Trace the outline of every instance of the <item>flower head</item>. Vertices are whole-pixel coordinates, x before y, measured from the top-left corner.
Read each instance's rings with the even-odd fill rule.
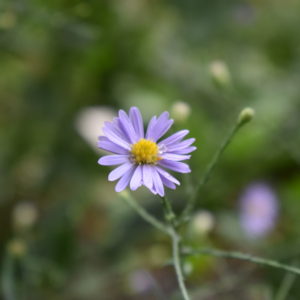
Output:
[[[261,237],[263,236],[272,230],[276,223],[277,218],[278,214],[278,201],[276,195],[269,185],[262,183],[254,183],[247,187],[240,200],[240,204],[241,214],[240,213],[241,223],[242,227],[248,236],[254,238]]]
[[[98,142],[98,147],[114,154],[101,157],[98,162],[101,165],[120,165],[111,172],[107,178],[111,181],[119,180],[114,190],[118,192],[123,190],[129,185],[132,191],[143,185],[149,189],[152,193],[164,196],[164,186],[174,189],[181,183],[164,169],[169,169],[181,173],[189,173],[190,169],[188,165],[182,162],[190,158],[188,154],[195,150],[196,146],[191,146],[196,139],[192,138],[184,140],[182,139],[190,132],[187,130],[182,130],[160,141],[159,141],[172,126],[173,120],[169,119],[169,112],[162,113],[159,117],[153,116],[150,121],[145,132],[141,113],[137,107],[132,107],[127,115],[125,111],[120,110],[118,117],[114,118],[112,122],[105,122],[103,130],[105,136],[100,136]]]

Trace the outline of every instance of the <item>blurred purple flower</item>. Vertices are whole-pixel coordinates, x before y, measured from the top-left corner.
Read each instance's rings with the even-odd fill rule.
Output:
[[[131,288],[134,292],[141,293],[143,293],[149,291],[153,286],[152,282],[151,275],[146,272],[148,271],[140,270],[135,270],[129,277],[129,284]]]
[[[263,236],[270,232],[274,227],[276,223],[278,214],[278,200],[276,195],[273,189],[267,184],[262,182],[258,182],[248,186],[242,195],[240,201],[240,219],[241,225],[243,229],[248,236],[252,238],[258,238]]]

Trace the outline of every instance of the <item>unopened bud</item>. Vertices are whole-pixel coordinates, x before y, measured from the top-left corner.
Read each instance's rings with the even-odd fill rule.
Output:
[[[16,257],[20,257],[25,255],[27,250],[27,246],[25,242],[21,239],[17,238],[10,241],[7,246],[8,253]]]
[[[255,113],[254,109],[253,109],[249,107],[245,108],[240,112],[238,119],[238,124],[240,125],[244,125],[246,123],[250,122],[253,118],[255,114]]]
[[[213,229],[214,225],[215,222],[214,217],[209,211],[202,210],[202,211],[197,212],[194,216],[191,223],[193,232],[198,235],[205,235]]]
[[[38,217],[38,214],[36,206],[32,203],[28,202],[24,202],[16,205],[13,211],[13,222],[16,229],[27,229],[34,225]]]
[[[100,106],[94,106],[96,107],[90,106],[92,107],[87,107],[82,109],[78,114],[75,121],[75,125],[76,129],[81,137],[93,148],[98,152],[98,148],[96,144],[99,134],[99,132],[101,136],[103,126],[105,121],[111,121],[114,116],[114,111],[110,107]]]
[[[227,66],[225,63],[225,62],[218,60],[214,61],[210,64],[210,70],[212,78],[215,83],[218,87],[225,87],[229,85],[231,81],[231,76]]]
[[[190,116],[191,110],[190,106],[186,102],[180,101],[174,103],[171,109],[171,114],[175,121],[179,122],[183,122]]]

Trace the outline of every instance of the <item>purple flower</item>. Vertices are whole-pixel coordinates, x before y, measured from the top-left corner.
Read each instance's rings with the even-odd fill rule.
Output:
[[[274,192],[268,184],[262,183],[256,183],[249,186],[244,192],[240,200],[240,207],[241,211],[240,218],[242,227],[248,236],[254,238],[261,237],[271,231],[275,225],[278,213],[278,201],[276,196]]]
[[[182,130],[160,141],[158,141],[170,128],[173,124],[173,120],[169,119],[169,112],[163,112],[159,117],[153,116],[148,125],[146,132],[144,132],[143,120],[140,112],[138,108],[132,107],[128,115],[121,109],[118,116],[111,122],[105,122],[103,130],[105,136],[99,136],[98,147],[113,153],[112,155],[108,155],[100,158],[98,162],[101,165],[120,165],[111,172],[108,177],[109,181],[119,180],[114,189],[118,192],[122,191],[129,185],[131,190],[135,190],[143,185],[149,189],[154,194],[165,195],[164,186],[174,189],[181,183],[164,169],[169,169],[181,173],[190,173],[190,167],[181,161],[191,158],[188,154],[196,149],[192,144],[196,139],[192,138],[184,140],[182,139],[190,132],[187,130]]]

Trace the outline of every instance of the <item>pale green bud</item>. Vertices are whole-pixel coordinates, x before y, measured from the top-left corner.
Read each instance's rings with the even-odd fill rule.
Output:
[[[191,112],[191,108],[189,104],[185,102],[181,101],[178,101],[174,103],[171,109],[171,115],[174,119],[175,121],[179,122],[183,122],[189,118]]]
[[[239,125],[243,125],[251,121],[253,118],[255,114],[255,113],[254,109],[253,109],[249,107],[245,108],[240,112],[238,119],[238,123]]]
[[[211,63],[209,69],[210,67],[210,72],[213,80],[218,87],[227,87],[231,82],[231,76],[227,66],[226,63],[220,60],[216,60]]]
[[[27,251],[27,247],[26,242],[19,238],[16,238],[8,242],[7,248],[8,252],[13,256],[17,257],[21,257],[25,255]]]
[[[196,213],[193,217],[191,224],[193,233],[197,235],[205,235],[210,232],[213,228],[215,223],[215,219],[213,215],[208,211],[204,210],[196,212]]]
[[[36,207],[33,203],[27,202],[21,202],[23,203],[19,203],[14,207],[13,214],[13,222],[16,229],[27,229],[31,227],[36,221],[38,217],[38,212]]]

